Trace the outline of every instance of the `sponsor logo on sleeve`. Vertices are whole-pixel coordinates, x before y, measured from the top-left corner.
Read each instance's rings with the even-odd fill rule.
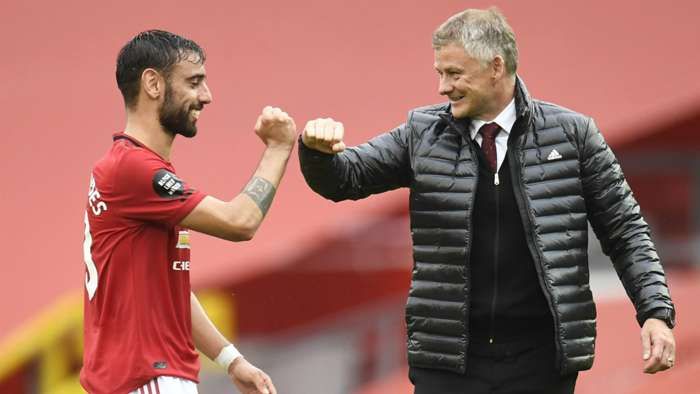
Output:
[[[185,186],[185,182],[180,179],[173,173],[165,169],[161,169],[156,172],[153,178],[153,188],[158,195],[165,198],[178,198],[189,195],[191,193],[186,193]]]

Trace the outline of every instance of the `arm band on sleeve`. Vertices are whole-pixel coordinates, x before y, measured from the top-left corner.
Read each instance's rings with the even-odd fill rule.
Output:
[[[239,352],[233,344],[228,345],[223,347],[218,355],[214,361],[222,367],[227,370],[232,362],[239,357],[243,355]]]

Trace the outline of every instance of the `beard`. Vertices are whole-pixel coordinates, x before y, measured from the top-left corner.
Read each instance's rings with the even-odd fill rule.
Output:
[[[164,101],[159,111],[159,121],[163,128],[174,135],[179,134],[187,138],[193,138],[197,133],[196,123],[190,119],[190,112],[192,109],[201,110],[203,106],[201,104],[197,107],[178,107],[174,100],[172,90],[168,87],[166,87]]]

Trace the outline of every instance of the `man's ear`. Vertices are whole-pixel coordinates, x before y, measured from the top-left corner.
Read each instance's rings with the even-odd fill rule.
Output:
[[[157,100],[163,95],[165,86],[163,77],[159,72],[151,68],[148,68],[143,71],[141,78],[141,86],[146,96],[154,100]]]
[[[498,80],[504,77],[506,73],[505,61],[499,54],[493,60],[491,66],[492,76],[493,80]]]

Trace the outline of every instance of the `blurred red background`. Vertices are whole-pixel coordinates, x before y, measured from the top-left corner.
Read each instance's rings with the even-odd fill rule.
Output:
[[[221,198],[231,198],[246,183],[263,149],[251,130],[255,119],[264,105],[280,105],[292,115],[300,128],[311,118],[331,116],[345,123],[348,144],[357,144],[404,121],[409,108],[442,101],[437,92],[437,80],[432,64],[431,33],[444,19],[466,7],[498,6],[508,18],[517,35],[520,54],[519,72],[533,95],[593,116],[622,162],[671,270],[692,271],[700,259],[696,240],[700,231],[700,140],[697,131],[700,120],[699,37],[700,3],[685,0],[662,6],[655,2],[593,0],[588,2],[517,1],[301,1],[282,2],[197,1],[48,2],[5,0],[0,5],[0,33],[7,58],[0,62],[4,82],[0,100],[5,127],[0,152],[2,171],[0,203],[4,257],[0,265],[0,382],[38,360],[28,332],[44,332],[45,316],[82,289],[82,218],[91,165],[110,146],[110,135],[124,125],[123,105],[114,80],[114,65],[118,49],[138,31],[153,28],[170,30],[194,39],[208,51],[207,72],[215,102],[204,110],[195,140],[177,140],[173,160],[181,176],[202,190]],[[295,155],[267,220],[253,242],[235,245],[203,236],[193,236],[193,283],[198,289],[219,291],[231,300],[232,333],[264,350],[289,345],[301,336],[316,335],[351,311],[386,307],[400,320],[410,266],[405,192],[396,192],[353,203],[332,204],[311,192],[303,182]],[[371,381],[389,376],[402,355],[400,330],[387,330],[396,337],[396,362],[359,354],[347,383],[336,392],[350,392]],[[619,285],[610,305],[617,312],[601,315],[601,330],[611,324],[629,337],[639,334],[627,301],[620,301]],[[581,391],[598,371],[627,368],[599,358],[593,371],[580,378]],[[640,351],[637,344],[612,341],[608,344],[635,358]],[[370,349],[385,336],[362,333],[360,342]],[[697,307],[680,306],[679,324]],[[261,351],[262,364],[279,355]],[[653,382],[678,377],[673,372]],[[629,376],[641,377],[636,368]]]

